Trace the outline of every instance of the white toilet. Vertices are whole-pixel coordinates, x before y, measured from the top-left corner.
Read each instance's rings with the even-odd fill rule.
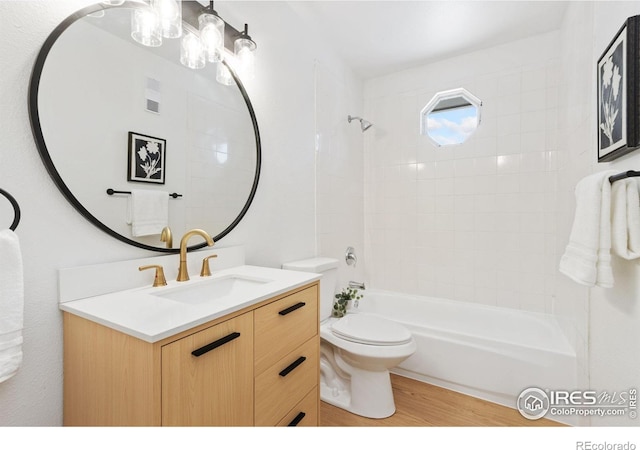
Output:
[[[383,418],[391,416],[395,411],[395,406],[389,373],[389,369],[397,365],[415,352],[416,344],[409,330],[397,323],[374,316],[352,310],[343,318],[330,317],[336,289],[338,260],[328,258],[318,257],[284,264],[282,269],[318,273],[323,275],[320,284],[321,388],[321,399],[328,403],[364,417],[375,418]]]

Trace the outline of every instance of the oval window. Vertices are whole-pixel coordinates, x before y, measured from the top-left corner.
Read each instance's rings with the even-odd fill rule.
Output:
[[[482,102],[476,97],[464,89],[461,88],[437,93],[422,110],[420,115],[421,129],[421,134],[427,136],[438,146],[456,145],[464,142],[474,133],[480,122],[480,109]]]

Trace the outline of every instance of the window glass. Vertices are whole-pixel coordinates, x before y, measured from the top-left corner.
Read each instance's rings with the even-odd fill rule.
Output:
[[[439,92],[432,99],[421,111],[421,133],[427,136],[438,146],[456,145],[465,142],[476,130],[480,122],[480,113],[481,101],[464,89],[455,89],[455,90]]]

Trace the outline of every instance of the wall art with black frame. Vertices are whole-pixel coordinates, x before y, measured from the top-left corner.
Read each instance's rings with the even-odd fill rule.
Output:
[[[614,160],[640,147],[640,40],[639,36],[640,16],[634,16],[628,18],[615,36],[597,62],[598,142],[598,162],[605,162]]]
[[[161,184],[165,183],[166,164],[166,140],[133,132],[128,132],[128,166],[127,181]]]

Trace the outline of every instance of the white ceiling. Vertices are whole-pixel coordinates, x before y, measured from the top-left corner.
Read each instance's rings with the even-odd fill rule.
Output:
[[[543,33],[559,29],[568,1],[456,1],[452,0],[442,1],[371,1],[367,0],[353,1],[335,0],[331,1],[294,1],[289,3],[303,15],[311,19],[318,31],[354,70],[357,74],[366,79],[391,73],[408,68]]]

